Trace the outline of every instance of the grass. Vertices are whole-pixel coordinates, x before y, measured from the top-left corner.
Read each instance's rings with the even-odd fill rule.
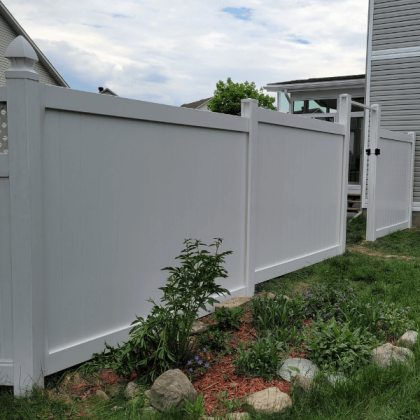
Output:
[[[379,238],[374,242],[370,242],[366,244],[366,247],[374,251],[378,251],[393,255],[403,255],[411,257],[420,257],[420,231],[416,229],[409,229],[411,230],[398,231],[381,238]]]
[[[258,291],[263,291],[286,294],[291,297],[304,293],[309,287],[318,283],[325,284],[333,280],[348,279],[350,285],[361,298],[374,302],[393,302],[400,307],[411,307],[409,315],[416,325],[418,332],[420,321],[420,231],[407,230],[394,233],[362,246],[370,250],[395,255],[405,255],[413,258],[409,260],[376,257],[357,252],[346,252],[342,255],[294,272],[258,285]],[[292,393],[293,407],[277,414],[269,415],[255,415],[254,419],[349,420],[408,420],[420,418],[420,347],[414,348],[415,360],[412,370],[405,364],[396,364],[385,370],[380,370],[374,365],[370,365],[357,372],[344,383],[340,383],[333,387],[320,379],[317,386],[309,393]],[[77,415],[94,420],[132,420],[152,418],[157,419],[185,419],[181,410],[165,414],[157,413],[152,416],[142,410],[144,402],[142,398],[129,403],[121,392],[106,402],[96,397],[66,403],[41,390],[35,390],[30,398],[17,398],[10,394],[11,387],[0,387],[0,420],[78,419]],[[352,245],[363,243],[366,227],[366,220],[362,216],[355,219],[349,219],[347,229],[347,244]],[[110,409],[116,406],[121,408],[114,411]],[[49,388],[54,389],[55,384],[51,384]]]

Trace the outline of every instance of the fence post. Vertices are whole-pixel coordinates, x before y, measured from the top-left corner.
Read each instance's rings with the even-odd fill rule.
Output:
[[[255,283],[255,273],[256,267],[255,263],[256,251],[256,220],[257,202],[256,198],[257,182],[258,148],[258,101],[255,99],[246,99],[241,101],[241,117],[248,118],[249,124],[248,130],[247,171],[247,199],[246,226],[245,283],[247,292],[247,296],[253,296]]]
[[[412,155],[410,173],[410,178],[409,199],[409,224],[408,228],[412,228],[412,210],[413,196],[414,174],[415,159],[416,137],[416,133],[414,132],[408,132],[409,136],[410,134],[412,138]]]
[[[11,61],[11,68],[5,71],[7,94],[9,141],[9,166],[11,225],[12,293],[13,305],[13,376],[15,395],[25,395],[35,383],[43,387],[43,368],[45,360],[46,338],[43,311],[43,267],[42,232],[41,136],[39,75],[33,70],[33,65],[38,59],[37,55],[25,38],[19,36],[11,42],[4,55]]]
[[[338,113],[338,122],[344,126],[345,130],[342,159],[342,186],[341,209],[340,238],[340,252],[345,253],[346,241],[347,213],[347,202],[348,184],[349,162],[350,127],[351,117],[351,96],[347,94],[344,94],[339,96]]]
[[[373,104],[372,107],[370,123],[370,142],[369,144],[371,152],[368,158],[368,172],[367,185],[368,191],[367,214],[367,218],[366,241],[376,241],[375,212],[376,186],[376,172],[377,157],[375,154],[375,149],[378,148],[381,113],[381,105]]]

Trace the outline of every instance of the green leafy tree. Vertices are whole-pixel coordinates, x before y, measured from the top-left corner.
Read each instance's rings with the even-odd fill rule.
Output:
[[[210,111],[234,115],[241,115],[241,100],[250,98],[258,100],[258,105],[260,107],[272,110],[276,110],[274,105],[275,98],[271,97],[268,95],[264,95],[262,87],[259,91],[254,82],[250,83],[247,81],[244,83],[234,83],[229,77],[226,83],[220,80],[216,85],[216,89],[214,92],[214,96],[208,103],[208,107]]]

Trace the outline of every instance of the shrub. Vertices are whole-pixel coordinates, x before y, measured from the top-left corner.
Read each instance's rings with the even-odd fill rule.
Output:
[[[193,350],[189,338],[193,322],[197,318],[199,309],[206,310],[206,305],[213,305],[219,302],[211,296],[226,294],[230,294],[228,290],[216,284],[215,279],[220,278],[227,278],[227,272],[222,265],[225,261],[225,257],[233,252],[229,251],[221,253],[217,252],[223,240],[215,237],[215,242],[208,246],[216,248],[214,254],[199,248],[207,246],[200,241],[188,239],[184,241],[185,248],[177,258],[181,263],[181,267],[167,267],[163,269],[170,273],[166,286],[160,288],[163,292],[162,302],[165,302],[163,306],[156,304],[152,299],[148,299],[154,306],[147,318],[137,317],[132,324],[129,341],[115,348],[105,344],[108,354],[95,354],[95,365],[109,366],[114,368],[120,375],[129,374],[134,370],[144,370],[146,375],[152,380],[165,371],[171,368],[184,366]]]
[[[356,367],[367,364],[371,356],[372,349],[378,345],[378,341],[374,335],[365,328],[360,328],[352,329],[349,323],[337,323],[335,318],[331,318],[326,324],[321,318],[312,323],[312,328],[307,348],[310,357],[313,362],[317,364],[320,369],[328,371],[337,371],[344,372]]]
[[[217,322],[217,327],[222,330],[227,329],[232,329],[230,328],[238,329],[240,324],[239,319],[243,316],[244,312],[243,308],[240,307],[236,308],[227,308],[223,307],[215,310],[215,318]]]

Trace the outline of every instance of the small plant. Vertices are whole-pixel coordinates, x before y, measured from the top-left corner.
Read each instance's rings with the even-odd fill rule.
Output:
[[[186,399],[184,399],[184,410],[186,414],[187,419],[192,420],[198,419],[204,415],[205,413],[205,403],[203,399],[203,394],[201,393],[195,401],[196,402],[192,403]]]
[[[201,335],[197,340],[197,346],[205,348],[208,350],[216,351],[220,351],[225,350],[227,346],[227,342],[230,336],[230,332],[223,332],[219,330],[209,330]]]
[[[316,284],[318,285],[308,289],[304,297],[304,306],[305,316],[313,318],[320,315],[325,322],[334,317],[337,319],[341,319],[342,311],[350,310],[351,306],[351,301],[356,298],[353,288],[348,285],[348,280],[342,280],[338,281],[333,281],[323,285]]]
[[[408,314],[410,310],[410,307],[406,307],[405,309],[396,309],[394,302],[389,305],[378,302],[378,307],[381,307],[380,311],[381,313],[381,320],[379,324],[379,328],[381,332],[385,335],[391,335],[393,339],[396,339],[404,333],[409,330],[414,329],[415,325],[413,320],[409,319]]]
[[[318,365],[319,368],[326,371],[334,371],[345,372],[354,367],[358,367],[367,364],[371,356],[372,349],[378,345],[378,341],[374,335],[365,328],[360,328],[352,329],[349,323],[337,323],[335,318],[331,318],[326,324],[321,318],[313,322],[311,328],[311,335],[307,347],[311,360]]]
[[[243,308],[240,307],[236,308],[228,308],[222,307],[221,309],[217,308],[215,312],[215,318],[217,322],[217,327],[222,330],[227,329],[238,329],[240,324],[239,319],[243,316],[244,312]]]
[[[196,356],[189,358],[191,359],[187,361],[185,368],[187,373],[190,378],[198,376],[205,373],[205,372],[210,366],[209,362],[207,360],[203,360],[207,358],[197,355]],[[203,348],[203,353],[207,353],[207,348]]]
[[[257,329],[261,331],[270,330],[274,330],[280,328],[287,328],[293,325],[301,325],[304,314],[301,301],[298,299],[290,300],[286,299],[279,295],[275,299],[259,298],[253,298],[252,302],[253,308],[253,322]]]
[[[115,348],[105,344],[108,354],[94,354],[96,362],[100,362],[103,367],[113,367],[119,375],[128,375],[134,370],[142,370],[152,380],[168,369],[183,366],[194,350],[190,344],[190,334],[193,322],[197,318],[199,309],[206,310],[206,305],[213,305],[219,302],[212,296],[230,294],[228,290],[223,288],[215,282],[217,278],[227,278],[227,272],[222,265],[225,261],[225,257],[233,252],[229,251],[221,253],[217,252],[223,240],[215,237],[215,242],[208,247],[215,247],[215,254],[201,248],[207,246],[200,241],[188,239],[184,241],[185,248],[177,258],[181,263],[181,267],[167,267],[163,269],[170,273],[166,286],[160,288],[163,292],[162,301],[165,305],[157,305],[152,299],[148,299],[154,306],[147,318],[137,317],[132,324],[129,341]]]
[[[269,332],[265,337],[257,339],[257,341],[253,342],[250,348],[246,349],[238,348],[238,357],[234,362],[236,369],[239,374],[248,374],[254,376],[259,376],[266,378],[276,374],[278,370],[279,358],[278,353],[284,350],[284,344],[276,341],[274,337]]]

